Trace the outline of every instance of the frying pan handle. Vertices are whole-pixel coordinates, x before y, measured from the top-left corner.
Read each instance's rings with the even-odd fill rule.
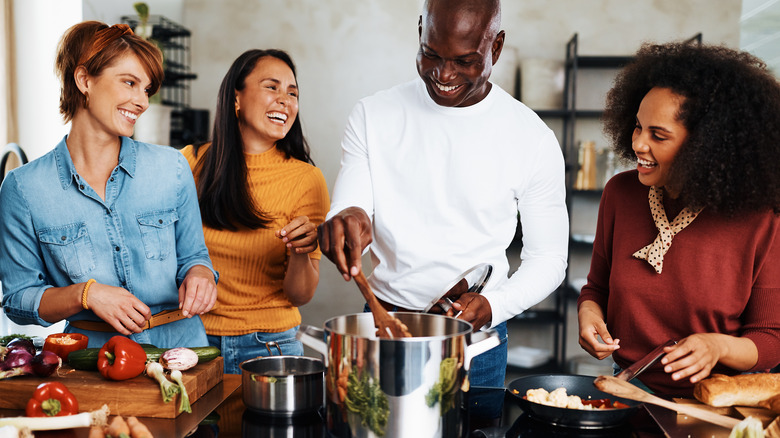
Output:
[[[488,330],[480,331],[471,333],[470,338],[468,341],[469,345],[465,347],[464,368],[467,372],[473,358],[501,344],[497,331],[493,329]]]
[[[296,334],[296,338],[305,345],[317,351],[325,357],[327,357],[327,345],[323,340],[325,336],[324,330],[312,326],[301,324]]]

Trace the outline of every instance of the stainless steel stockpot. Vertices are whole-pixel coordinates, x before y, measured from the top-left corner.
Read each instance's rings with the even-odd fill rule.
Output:
[[[326,364],[326,423],[330,435],[340,437],[408,437],[412,436],[441,437],[462,436],[465,430],[462,412],[463,391],[468,389],[467,374],[471,360],[476,356],[498,345],[500,341],[495,330],[472,333],[472,325],[459,319],[433,314],[396,312],[392,314],[407,325],[413,338],[378,339],[371,312],[334,317],[324,323],[324,329],[301,325],[297,336],[304,344],[322,353]]]

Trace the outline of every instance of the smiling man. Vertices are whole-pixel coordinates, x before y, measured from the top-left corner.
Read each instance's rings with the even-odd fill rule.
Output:
[[[420,78],[360,100],[350,115],[342,145],[343,155],[327,221],[319,229],[320,247],[348,281],[362,268],[360,256],[368,245],[374,267],[369,283],[387,309],[420,311],[436,300],[459,274],[478,263],[491,263],[495,272],[481,294],[452,292],[455,304],[448,314],[460,312],[459,318],[470,322],[477,329],[487,326],[497,329],[503,344],[475,358],[470,375],[471,385],[503,387],[506,364],[506,321],[541,301],[561,284],[566,266],[568,229],[562,153],[553,132],[532,111],[489,80],[493,65],[498,61],[506,34],[500,30],[500,5],[498,0],[427,0],[418,24],[420,47],[416,60]],[[522,221],[523,237],[522,265],[510,276],[506,250],[515,236],[518,218]],[[499,417],[501,407],[480,405],[478,414],[487,417]]]

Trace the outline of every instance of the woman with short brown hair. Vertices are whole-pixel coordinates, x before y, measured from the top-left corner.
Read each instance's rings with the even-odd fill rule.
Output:
[[[64,35],[57,50],[56,69],[62,85],[60,109],[66,122],[71,121],[71,132],[48,154],[7,174],[0,191],[0,279],[3,289],[2,305],[9,318],[17,323],[47,326],[67,318],[65,331],[88,334],[90,347],[98,347],[117,333],[160,347],[208,345],[199,315],[211,309],[216,301],[216,277],[204,241],[193,178],[186,160],[175,149],[132,141],[135,122],[149,106],[149,97],[157,91],[162,81],[162,55],[156,46],[134,35],[128,25],[109,26],[94,20],[73,25]]]

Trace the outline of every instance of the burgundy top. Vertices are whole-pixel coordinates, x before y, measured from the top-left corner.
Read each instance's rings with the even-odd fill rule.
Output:
[[[605,311],[607,327],[613,337],[620,340],[620,348],[613,355],[615,362],[625,368],[668,339],[678,340],[695,333],[718,333],[750,338],[758,348],[758,362],[751,371],[769,370],[780,362],[780,217],[769,211],[752,213],[729,219],[704,209],[692,223],[674,237],[671,247],[665,256],[662,274],[658,274],[646,261],[632,257],[633,253],[653,241],[658,233],[649,208],[647,187],[639,182],[637,172],[633,170],[616,175],[607,184],[602,195],[590,271],[577,303],[592,299]],[[692,395],[692,386],[687,378],[676,382],[661,368],[660,361],[638,378],[651,389],[662,394]],[[735,370],[717,365],[712,373],[737,374]],[[665,198],[666,215],[673,219],[680,207],[676,211]]]

